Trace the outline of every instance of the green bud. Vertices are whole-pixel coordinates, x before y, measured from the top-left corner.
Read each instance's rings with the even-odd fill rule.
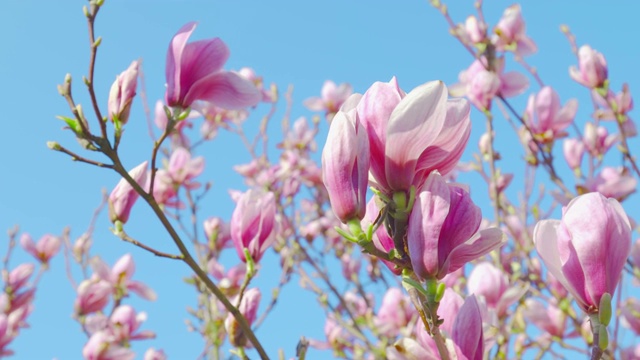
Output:
[[[48,141],[47,143],[47,147],[52,150],[59,151],[61,148],[60,144],[58,142],[52,141]]]
[[[605,326],[608,326],[612,317],[612,313],[611,296],[609,293],[604,293],[600,299],[599,308],[599,322]]]
[[[600,324],[598,331],[599,338],[599,342],[598,345],[600,349],[605,350],[608,346],[608,333],[605,325]]]
[[[406,195],[404,192],[397,192],[393,194],[393,201],[395,204],[397,209],[406,209],[407,204],[407,200]]]
[[[436,302],[440,302],[444,295],[446,288],[446,287],[445,283],[439,283],[437,286],[436,292],[435,295],[435,300]]]
[[[94,49],[95,48],[99,47],[102,41],[102,37],[98,37],[93,44]]]

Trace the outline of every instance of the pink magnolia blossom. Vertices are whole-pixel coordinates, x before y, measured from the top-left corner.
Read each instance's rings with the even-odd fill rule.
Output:
[[[127,123],[129,117],[132,101],[136,94],[137,80],[138,75],[139,61],[133,61],[127,70],[118,75],[112,86],[109,94],[108,109],[109,118],[113,121],[116,119],[123,124]]]
[[[496,96],[512,97],[520,94],[525,91],[528,86],[528,79],[522,74],[515,72],[504,73],[504,58],[498,58],[494,60],[493,71],[489,70],[486,61],[486,57],[481,60],[475,60],[467,70],[462,71],[459,75],[459,83],[450,86],[449,90],[450,96],[466,96],[479,110],[490,109],[492,101]]]
[[[473,45],[479,44],[485,41],[487,34],[487,24],[482,21],[478,20],[475,16],[468,16],[464,24],[459,24],[457,30],[457,34],[461,37],[462,41],[468,44]]]
[[[239,257],[243,262],[246,262],[244,248],[248,249],[250,255],[254,262],[258,262],[268,247],[272,244],[275,239],[274,231],[276,224],[275,220],[276,210],[275,198],[273,192],[268,192],[258,189],[250,189],[241,196],[232,215],[230,226],[231,237]]]
[[[102,280],[94,276],[93,278],[82,281],[77,288],[77,296],[74,305],[75,313],[82,316],[102,310],[110,300],[113,287],[108,281]]]
[[[444,331],[449,336],[452,334],[453,326],[455,319],[461,308],[464,303],[464,299],[460,295],[450,288],[446,288],[444,294],[439,304],[437,313],[439,318],[443,321],[439,328]]]
[[[598,92],[594,93],[594,99],[596,100],[597,104],[604,108],[596,111],[596,118],[603,120],[616,120],[616,114],[625,115],[633,109],[633,99],[630,92],[628,84],[624,83],[620,93],[616,94],[609,90],[605,99]],[[615,105],[615,111],[611,107],[611,105]]]
[[[317,133],[317,128],[310,128],[307,120],[305,117],[301,117],[296,120],[291,128],[286,131],[285,139],[277,146],[284,149],[293,150],[305,150],[313,152],[316,151],[317,146],[315,141],[315,137]]]
[[[127,222],[132,208],[139,196],[139,195],[129,183],[123,178],[118,183],[109,196],[108,200],[109,208],[109,217],[112,222],[119,221],[123,223]],[[129,174],[144,190],[147,186],[148,179],[147,172],[147,168],[148,162],[145,161],[128,172]]]
[[[216,136],[220,128],[227,130],[231,130],[233,124],[238,125],[242,124],[249,117],[249,112],[243,109],[239,110],[231,110],[222,108],[210,103],[202,102],[193,103],[192,109],[203,115],[204,121],[200,128],[200,133],[205,140],[213,140]],[[178,125],[182,123],[181,121]]]
[[[583,156],[585,151],[585,146],[583,142],[578,139],[565,139],[563,143],[563,153],[565,160],[571,169],[575,170],[580,169],[582,161]]]
[[[209,39],[186,43],[197,25],[194,21],[183,26],[172,39],[167,54],[166,74],[167,88],[165,99],[168,106],[186,108],[190,107],[194,101],[199,100],[213,103],[224,108],[233,109],[256,105],[261,100],[261,93],[250,81],[235,73],[221,70],[229,56],[229,51],[225,43],[219,38]]]
[[[262,95],[261,102],[272,103],[277,101],[277,90],[273,84],[272,84],[270,89],[265,89],[264,86],[263,77],[257,75],[253,69],[248,67],[243,67],[236,73],[239,75],[253,83],[254,85]]]
[[[482,360],[484,353],[484,347],[483,324],[481,311],[475,296],[471,295],[466,298],[464,303],[460,308],[453,324],[451,338],[462,355],[467,359],[472,360]]]
[[[99,278],[109,283],[113,288],[114,295],[118,298],[127,296],[129,291],[133,292],[147,300],[153,301],[157,298],[155,292],[146,285],[141,282],[132,280],[135,270],[135,264],[131,254],[125,254],[116,262],[112,268],[109,268],[100,258],[96,257],[92,260],[92,266],[95,273]]]
[[[167,169],[167,174],[171,179],[174,186],[183,186],[189,189],[197,189],[201,184],[191,181],[198,176],[204,171],[205,161],[203,157],[199,157],[192,159],[191,153],[183,147],[178,147],[172,152]]]
[[[544,142],[551,141],[566,136],[565,129],[572,123],[577,111],[578,102],[574,99],[569,100],[561,109],[559,96],[555,90],[549,86],[545,86],[535,95],[530,95],[524,117],[524,121],[528,124],[529,128],[534,134],[535,137]]]
[[[587,151],[593,156],[601,159],[607,152],[618,140],[618,136],[615,134],[610,135],[605,127],[600,126],[596,127],[592,122],[586,122],[583,137],[583,143]]]
[[[24,263],[17,266],[17,267],[10,271],[8,277],[6,285],[10,288],[12,292],[16,292],[22,289],[27,283],[35,268],[34,264],[28,263]]]
[[[514,4],[506,9],[494,30],[495,35],[492,40],[497,49],[503,51],[507,49],[513,48],[514,52],[524,56],[532,54],[537,51],[537,46],[525,33],[525,23],[521,13],[521,8],[519,4]]]
[[[631,229],[629,220],[621,205],[614,199],[609,199],[598,193],[589,193],[574,198],[563,210],[562,220],[542,220],[537,223],[533,235],[537,251],[551,274],[555,276],[575,298],[579,306],[587,313],[597,311],[601,297],[605,292],[613,295],[631,248]]]
[[[149,348],[145,353],[143,360],[165,360],[168,358],[167,357],[163,350],[157,350],[154,348]]]
[[[261,294],[258,288],[252,288],[247,290],[239,304],[238,309],[240,313],[244,316],[250,326],[256,321],[258,308],[261,300]],[[234,316],[230,312],[224,322],[226,331],[229,335],[229,341],[233,346],[240,347],[251,346],[251,344],[246,337],[240,328]]]
[[[382,303],[374,319],[374,323],[379,332],[391,338],[395,338],[400,331],[417,318],[417,312],[408,296],[404,294],[402,289],[394,287],[390,287],[386,292],[382,300]]]
[[[130,349],[114,342],[113,336],[104,331],[100,331],[93,334],[83,348],[82,353],[85,360],[131,360],[135,359],[135,353]]]
[[[201,108],[196,106],[200,103],[195,103],[193,111],[190,112],[186,119],[179,121],[174,125],[173,130],[170,135],[171,143],[173,147],[190,147],[190,138],[185,134],[185,129],[193,127],[192,120],[200,116],[199,109]],[[164,132],[169,123],[169,119],[167,113],[167,109],[170,116],[174,116],[175,112],[172,108],[166,108],[162,101],[158,100],[156,103],[154,114],[154,122],[158,128]]]
[[[340,258],[341,263],[342,267],[342,273],[345,278],[350,281],[358,278],[358,274],[360,270],[361,266],[361,262],[359,258],[353,255],[354,254],[344,253]]]
[[[394,77],[389,83],[377,82],[368,89],[358,105],[357,115],[365,127],[369,138],[371,159],[371,171],[370,183],[384,193],[390,194],[396,191],[408,191],[412,185],[419,189],[431,171],[437,170],[446,175],[454,169],[466,145],[470,134],[469,105],[466,101],[458,99],[447,100],[447,87],[440,81],[429,82],[419,86],[406,95],[399,87]]]
[[[305,100],[304,104],[310,111],[323,111],[327,114],[333,114],[337,112],[348,98],[352,95],[353,91],[352,86],[346,82],[339,85],[328,79],[324,84],[321,91],[321,97],[312,97]]]
[[[531,322],[538,328],[551,336],[562,338],[565,332],[567,316],[562,310],[552,303],[544,304],[538,300],[529,298],[525,300],[525,305],[523,311],[523,315],[527,321]]]
[[[353,219],[363,219],[366,209],[366,197],[370,159],[369,145],[365,129],[357,117],[355,107],[360,97],[359,93],[351,96],[343,108],[334,116],[322,155],[322,169],[323,181],[329,194],[333,211],[344,224]]]
[[[640,238],[637,238],[633,244],[631,252],[631,256],[630,260],[631,260],[634,267],[639,268],[640,268]]]
[[[637,182],[636,178],[628,173],[626,169],[622,168],[604,167],[598,174],[587,179],[584,186],[588,191],[596,191],[609,198],[614,198],[619,201],[621,201],[636,190]]]
[[[473,203],[468,192],[461,188],[444,182],[440,174],[433,172],[426,181],[422,191],[418,195],[408,223],[407,242],[412,266],[415,273],[423,279],[441,279],[447,274],[460,268],[470,261],[484,255],[502,245],[506,238],[500,229],[494,228],[485,229],[478,232],[479,227],[482,220],[481,210]]]
[[[146,313],[142,312],[138,313],[129,305],[121,305],[114,310],[109,319],[110,327],[110,331],[117,342],[126,344],[131,340],[150,339],[155,337],[155,334],[151,331],[147,330],[143,331],[138,331],[140,326],[146,319]]]
[[[578,52],[578,68],[572,65],[569,69],[569,73],[572,79],[585,86],[592,89],[598,88],[603,86],[608,77],[608,73],[607,62],[602,54],[594,50],[588,45],[582,45]]]
[[[476,265],[469,276],[467,284],[468,293],[484,297],[487,307],[494,309],[499,317],[503,317],[507,312],[508,307],[519,301],[529,288],[520,284],[509,285],[509,280],[506,274],[489,262],[483,262]]]
[[[41,262],[46,264],[59,250],[61,242],[59,238],[55,236],[48,234],[42,236],[38,242],[34,243],[30,235],[25,233],[21,236],[20,243],[23,248],[34,257]]]
[[[230,231],[230,227],[228,223],[224,222],[225,221],[218,217],[211,217],[203,222],[203,226],[209,249],[216,253],[219,253],[225,248],[232,246],[231,239]]]

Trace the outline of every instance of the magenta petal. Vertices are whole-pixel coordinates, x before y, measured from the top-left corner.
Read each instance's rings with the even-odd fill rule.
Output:
[[[176,34],[171,41],[167,54],[166,65],[166,71],[167,91],[166,100],[169,105],[173,105],[180,100],[182,90],[181,87],[181,66],[184,49],[191,34],[195,29],[197,23],[193,22],[189,22],[182,27]]]
[[[376,182],[383,188],[387,188],[387,184],[384,170],[385,156],[385,149],[387,125],[392,112],[401,100],[403,95],[401,91],[398,87],[397,81],[394,77],[389,83],[377,82],[370,87],[362,97],[357,107],[357,114],[358,118],[362,123],[366,130],[369,138],[371,159],[371,173]]]
[[[258,89],[248,80],[234,73],[222,71],[212,74],[200,79],[194,83],[185,96],[184,102],[189,104],[196,100],[200,100],[207,101],[226,109],[240,109],[249,106],[255,106],[260,100],[262,95]]]
[[[156,301],[157,297],[156,293],[149,287],[141,282],[135,281],[129,281],[126,288],[135,293],[145,299],[151,301]]]
[[[447,87],[440,81],[434,81],[422,85],[416,88],[404,97],[396,107],[391,115],[387,128],[385,171],[387,181],[391,189],[398,190],[407,190],[411,185],[414,177],[418,159],[425,149],[435,141],[443,126],[446,117]]]
[[[448,273],[458,270],[468,262],[478,258],[488,253],[504,244],[506,237],[500,229],[494,228],[490,228],[479,231],[472,239],[452,250],[442,266],[442,277]]]
[[[484,351],[483,346],[483,337],[482,316],[475,296],[472,295],[467,298],[462,306],[461,306],[454,323],[451,337],[453,341],[459,348],[466,358],[470,360],[482,360]]]
[[[407,242],[411,263],[416,274],[424,279],[435,277],[444,277],[447,272],[441,273],[439,261],[440,253],[440,234],[448,213],[450,205],[450,192],[448,186],[439,174],[434,173],[427,180],[422,192],[418,195],[408,223]]]
[[[180,75],[180,88],[187,90],[200,79],[212,74],[220,71],[227,60],[229,56],[229,50],[226,44],[219,38],[214,38],[193,42],[188,44],[184,47],[181,62],[182,71]]]
[[[510,97],[518,95],[524,92],[527,88],[529,84],[528,78],[524,75],[520,73],[514,72],[510,72],[505,74],[500,77],[501,82],[501,86],[500,91],[501,95],[505,97]]]

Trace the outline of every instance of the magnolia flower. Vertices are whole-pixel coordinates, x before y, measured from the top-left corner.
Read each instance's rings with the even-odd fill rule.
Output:
[[[384,193],[389,194],[398,191],[408,191],[412,185],[419,189],[431,171],[436,170],[445,175],[454,169],[466,145],[470,134],[469,105],[466,101],[458,99],[447,100],[447,87],[440,81],[432,81],[419,86],[406,95],[399,87],[394,77],[389,83],[378,82],[372,85],[363,96],[357,108],[357,116],[362,122],[368,134],[371,158],[370,183]]]
[[[38,242],[34,243],[30,235],[25,233],[21,236],[20,242],[21,246],[29,253],[42,263],[46,264],[59,250],[61,242],[59,238],[55,236],[48,234],[42,236]]]
[[[324,84],[321,91],[321,97],[312,97],[305,100],[304,104],[309,110],[316,111],[325,111],[326,114],[332,114],[337,112],[348,98],[352,95],[353,91],[352,86],[346,82],[339,85],[328,79]]]
[[[482,218],[481,211],[472,201],[468,192],[459,187],[446,183],[440,174],[433,172],[426,181],[422,191],[418,195],[412,212],[409,219],[407,238],[410,259],[414,272],[423,279],[441,279],[446,275],[460,268],[470,261],[484,255],[503,244],[506,239],[502,231],[496,228],[491,228],[478,231]]]
[[[233,109],[256,105],[261,100],[262,96],[260,92],[252,82],[233,72],[221,70],[229,56],[229,51],[225,43],[219,38],[209,39],[186,43],[197,25],[194,21],[183,26],[172,39],[167,54],[166,74],[167,86],[165,97],[167,106],[188,108],[196,99],[213,103],[224,108]]]
[[[480,60],[475,60],[467,70],[460,72],[459,77],[460,82],[450,86],[449,90],[450,96],[466,96],[475,106],[481,110],[490,109],[493,98],[499,95],[506,97],[512,97],[520,94],[525,91],[528,86],[528,79],[522,74],[515,72],[504,73],[504,58],[498,58],[494,60],[493,69],[490,70],[485,57]]]
[[[231,237],[239,257],[243,262],[246,262],[244,249],[248,250],[251,257],[254,262],[258,262],[266,250],[272,243],[275,240],[274,231],[276,224],[275,220],[276,210],[275,198],[273,192],[267,192],[257,189],[250,189],[239,198],[231,219],[230,226]]]
[[[101,279],[108,282],[113,287],[114,295],[118,297],[122,297],[127,296],[129,291],[133,292],[147,300],[153,301],[157,298],[155,292],[146,285],[140,282],[131,279],[135,271],[135,264],[131,254],[125,254],[111,268],[98,257],[94,257],[91,264],[96,276]]]
[[[109,208],[109,217],[112,222],[119,221],[123,223],[127,222],[132,208],[139,196],[139,195],[127,180],[123,178],[118,183],[109,196],[108,200]],[[145,161],[128,172],[129,174],[142,188],[146,188],[148,180],[147,173],[147,166],[148,162]]]
[[[110,90],[108,104],[108,110],[109,118],[113,121],[116,119],[123,124],[127,123],[129,117],[132,101],[136,94],[137,80],[138,75],[139,61],[133,61],[127,70],[118,75]]]
[[[591,89],[598,88],[603,86],[608,77],[608,70],[606,60],[602,54],[594,50],[588,45],[584,45],[580,47],[578,54],[579,68],[572,66],[569,69],[569,73],[572,79],[581,84]]]
[[[507,312],[508,307],[520,300],[529,287],[518,284],[510,286],[508,278],[506,274],[489,262],[483,262],[476,265],[469,276],[467,284],[468,293],[484,297],[487,307],[494,309],[499,317],[504,316]]]
[[[362,220],[366,210],[366,197],[370,155],[367,135],[364,127],[357,119],[355,107],[361,95],[355,94],[349,99],[347,104],[334,116],[322,155],[322,169],[323,181],[329,194],[333,211],[343,223],[355,218]]]
[[[380,333],[384,334],[389,337],[393,338],[417,316],[417,312],[414,307],[408,296],[404,294],[403,289],[392,287],[388,289],[383,298],[382,303],[374,319],[374,323]]]
[[[529,55],[534,53],[537,51],[537,47],[533,40],[526,36],[525,31],[525,24],[521,14],[521,8],[519,4],[514,4],[506,9],[498,23],[494,29],[495,35],[492,40],[498,50],[505,50],[505,48],[512,47],[515,52],[521,55]]]
[[[603,293],[613,295],[631,248],[631,229],[629,220],[621,205],[614,199],[608,199],[599,193],[589,193],[574,198],[563,210],[562,220],[541,220],[536,225],[533,236],[537,251],[551,274],[557,278],[574,297],[581,308],[589,314],[597,311]]]
[[[552,141],[555,139],[566,136],[565,129],[572,123],[576,113],[578,104],[576,100],[572,99],[567,102],[564,107],[560,108],[560,100],[556,91],[552,87],[545,86],[535,95],[530,95],[524,117],[524,120],[533,134],[542,141]]]
[[[238,310],[244,317],[250,327],[257,318],[257,312],[261,298],[261,294],[258,288],[253,288],[246,291],[238,307]],[[251,344],[246,337],[236,320],[233,314],[229,313],[225,321],[225,328],[229,336],[229,340],[232,345],[236,347],[243,347],[250,346]]]
[[[589,177],[583,186],[589,191],[596,191],[602,194],[603,196],[621,201],[636,190],[637,181],[635,177],[629,174],[627,170],[623,168],[604,167],[598,174],[593,177]]]
[[[563,338],[566,326],[567,315],[553,303],[544,304],[538,300],[529,298],[525,300],[525,305],[523,311],[523,315],[527,321],[532,323],[541,330],[552,336]]]

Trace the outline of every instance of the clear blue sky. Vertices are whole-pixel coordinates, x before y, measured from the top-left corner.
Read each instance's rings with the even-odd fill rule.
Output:
[[[184,23],[194,20],[200,22],[193,38],[221,37],[232,50],[227,69],[251,66],[269,83],[275,81],[283,92],[289,84],[295,84],[293,118],[313,115],[301,105],[303,99],[318,94],[325,79],[351,83],[357,92],[363,92],[375,81],[387,81],[395,74],[406,91],[433,78],[456,83],[458,73],[471,63],[471,58],[449,34],[443,17],[425,1],[209,1],[125,1],[107,0],[98,18],[97,34],[103,36],[95,82],[104,107],[112,80],[135,59],[143,58],[147,92],[151,105],[163,95],[165,55],[169,40]],[[52,139],[77,150],[72,134],[60,130],[63,124],[54,117],[69,111],[55,89],[69,71],[74,77],[74,93],[78,102],[88,105],[81,79],[87,70],[88,50],[86,23],[81,10],[84,1],[59,1],[7,0],[0,2],[0,26],[3,48],[0,58],[0,98],[3,129],[0,133],[0,158],[5,169],[0,177],[0,229],[5,230],[17,224],[36,238],[47,232],[60,233],[65,226],[71,226],[74,238],[83,233],[100,198],[100,188],[112,188],[119,179],[109,171],[71,162],[66,156],[47,150],[45,142]],[[568,23],[581,45],[587,42],[607,56],[613,88],[617,90],[624,80],[630,83],[632,94],[639,87],[640,48],[636,45],[638,5],[634,2],[612,4],[596,1],[577,2],[528,2],[522,5],[529,35],[537,42],[540,52],[528,59],[537,66],[544,81],[558,89],[563,102],[574,96],[581,102],[578,118],[582,125],[592,110],[586,90],[568,79],[568,67],[576,62],[565,38],[559,31],[559,24]],[[180,281],[188,272],[184,264],[156,258],[120,241],[107,230],[110,224],[104,213],[98,223],[93,251],[111,264],[127,251],[133,254],[138,265],[135,278],[149,284],[158,294],[158,301],[150,303],[133,299],[133,306],[148,313],[146,328],[157,331],[157,340],[139,342],[135,348],[140,356],[148,346],[162,347],[172,359],[193,359],[201,352],[201,339],[185,330],[186,305],[195,305],[194,292]],[[57,257],[39,288],[34,313],[28,318],[32,328],[24,331],[11,347],[20,359],[77,359],[86,340],[71,317],[74,293],[65,276],[62,256]],[[295,280],[284,291],[280,304],[257,334],[273,356],[282,347],[290,358],[301,335],[323,339],[323,320],[313,297],[299,291]],[[249,158],[232,136],[223,136],[198,150],[208,161],[203,179],[214,181],[214,188],[203,208],[202,217],[216,215],[229,219],[233,206],[227,194],[228,188],[245,189],[230,167]],[[150,144],[140,100],[136,98],[122,147],[128,166],[133,167],[148,157]],[[172,251],[172,245],[148,210],[139,203],[126,230],[159,247]],[[258,282],[266,296],[277,281],[278,271],[274,256],[268,255]],[[453,18],[460,23],[473,11],[472,2],[448,1]],[[494,24],[511,1],[490,1],[484,9],[490,24]],[[484,120],[474,111],[474,128],[465,160],[475,151],[478,137],[484,130]],[[247,124],[256,124],[267,109],[261,108]],[[330,353],[313,352],[309,359],[326,359]],[[473,192],[477,202],[487,202],[481,190]],[[498,150],[508,152],[512,143],[498,143]],[[513,102],[521,108],[527,98],[523,95]],[[0,236],[0,254],[4,254],[6,238]],[[13,260],[13,265],[26,258],[21,255]],[[640,151],[636,142],[632,142],[632,151]],[[322,147],[325,132],[317,140]],[[275,135],[280,125],[273,124]]]

